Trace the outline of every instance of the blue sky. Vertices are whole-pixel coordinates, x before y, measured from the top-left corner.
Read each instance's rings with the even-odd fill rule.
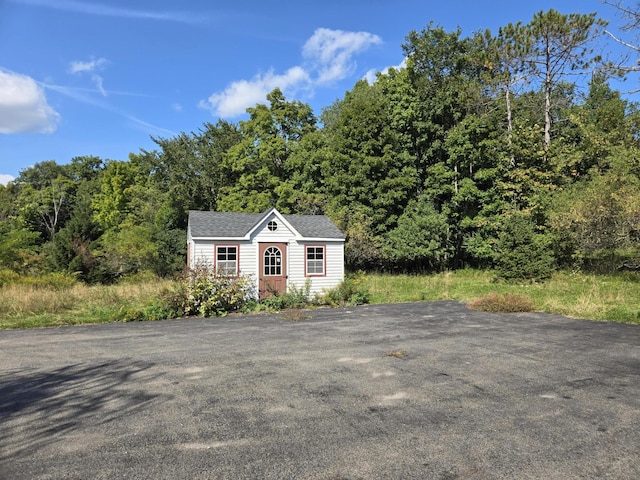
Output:
[[[169,138],[183,132],[195,132],[206,122],[215,123],[219,117],[232,121],[243,120],[246,107],[265,102],[265,94],[279,86],[289,100],[308,102],[316,114],[352,88],[356,80],[403,61],[401,44],[409,31],[422,29],[431,21],[449,30],[461,27],[465,36],[486,27],[495,31],[501,26],[520,20],[527,23],[536,11],[554,8],[564,13],[594,13],[617,24],[615,10],[597,0],[566,0],[525,2],[510,0],[453,0],[448,2],[425,0],[330,0],[294,1],[245,0],[240,2],[209,0],[0,0],[0,183],[5,183],[39,161],[54,160],[63,165],[76,156],[95,155],[104,159],[125,160],[129,153],[156,148],[150,136]]]

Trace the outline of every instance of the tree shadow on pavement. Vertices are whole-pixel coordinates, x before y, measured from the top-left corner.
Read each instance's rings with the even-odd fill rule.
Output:
[[[0,465],[8,460],[25,456],[60,440],[72,432],[112,421],[132,414],[146,408],[150,402],[157,401],[159,395],[143,390],[142,384],[154,380],[159,375],[149,373],[152,363],[117,360],[93,365],[80,364],[67,366],[49,371],[20,372],[0,375]]]

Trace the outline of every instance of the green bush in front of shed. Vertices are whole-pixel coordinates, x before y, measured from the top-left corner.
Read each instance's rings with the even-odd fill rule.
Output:
[[[224,316],[232,312],[241,311],[256,298],[254,283],[250,276],[244,275],[234,276],[218,275],[206,268],[198,268],[189,275],[185,311],[186,315],[197,315],[205,317]]]

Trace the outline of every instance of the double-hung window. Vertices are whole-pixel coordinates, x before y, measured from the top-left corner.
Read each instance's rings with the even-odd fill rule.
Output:
[[[237,276],[239,271],[238,264],[238,246],[231,246],[225,245],[223,246],[216,246],[216,273],[222,275]]]
[[[318,275],[325,275],[325,246],[306,246],[306,275],[310,276],[311,275],[317,276]]]

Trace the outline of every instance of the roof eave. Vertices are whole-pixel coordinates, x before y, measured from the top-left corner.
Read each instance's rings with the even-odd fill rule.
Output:
[[[250,240],[249,236],[239,237],[232,237],[212,236],[192,236],[191,239],[194,240],[206,240],[213,241],[217,240],[222,241],[248,241]]]
[[[325,237],[309,237],[297,236],[295,241],[314,242],[345,242],[345,238]]]

